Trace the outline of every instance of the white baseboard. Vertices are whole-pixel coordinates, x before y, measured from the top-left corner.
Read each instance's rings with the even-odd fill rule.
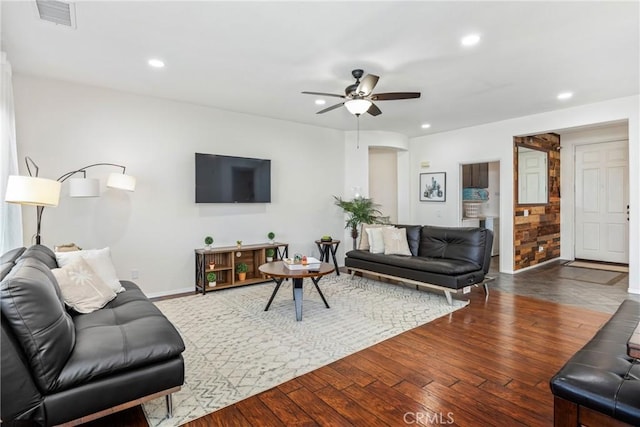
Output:
[[[181,294],[190,292],[195,293],[195,289],[192,285],[192,287],[183,288],[170,290],[168,291],[150,293],[150,294],[145,293],[146,297],[151,299],[152,298],[156,298],[169,296]]]

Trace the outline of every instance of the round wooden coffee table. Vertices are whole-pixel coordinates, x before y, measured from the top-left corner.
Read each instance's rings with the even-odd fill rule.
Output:
[[[268,310],[272,302],[282,283],[286,279],[292,279],[293,285],[293,295],[297,321],[302,320],[303,278],[310,278],[314,284],[326,307],[330,308],[318,285],[318,283],[322,276],[332,273],[335,269],[331,264],[324,262],[320,262],[320,267],[315,269],[293,270],[286,267],[282,261],[277,261],[259,265],[259,271],[272,278],[276,284],[276,286],[264,310]]]

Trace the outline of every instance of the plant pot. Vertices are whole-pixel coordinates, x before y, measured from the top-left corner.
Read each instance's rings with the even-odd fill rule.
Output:
[[[243,273],[238,273],[238,279],[239,281],[243,281],[246,280],[246,275],[247,273],[245,272]]]
[[[215,287],[217,283],[218,282],[208,282],[209,287]]]
[[[266,261],[268,262],[272,262],[273,261],[273,257],[266,257]]]

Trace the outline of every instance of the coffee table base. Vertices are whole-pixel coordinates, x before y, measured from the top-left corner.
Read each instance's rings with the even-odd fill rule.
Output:
[[[297,321],[302,321],[303,282],[303,278],[292,278],[293,284],[293,296]],[[268,310],[284,279],[285,278],[271,278],[277,284],[266,306],[264,311],[268,311]],[[314,284],[326,307],[327,308],[331,308],[330,307],[318,285],[321,276],[319,277],[310,277]]]

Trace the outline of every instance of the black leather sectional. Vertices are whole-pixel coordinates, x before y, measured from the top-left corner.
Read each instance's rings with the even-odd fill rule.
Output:
[[[621,425],[593,414],[590,410],[633,426],[640,426],[640,364],[638,360],[627,355],[627,344],[640,319],[640,303],[632,300],[625,300],[614,315],[596,334],[589,342],[570,359],[550,381],[550,386],[555,398],[554,409],[555,426],[578,426],[582,424],[593,425],[585,420],[587,416],[598,419],[597,425]]]
[[[490,266],[493,235],[492,230],[470,227],[443,227],[412,225],[396,225],[396,227],[406,229],[407,240],[412,256],[375,254],[365,250],[353,250],[346,253],[345,266],[352,272],[364,272],[418,285],[443,290],[450,304],[452,303],[451,292],[455,292],[483,282]],[[485,282],[485,292],[489,292]]]
[[[58,267],[54,253],[44,246],[36,245],[27,249],[19,248],[2,255],[0,270],[1,314],[1,417],[3,422],[15,422],[20,425],[54,425],[77,420],[82,417],[104,415],[114,408],[122,409],[139,404],[141,400],[165,395],[170,413],[170,393],[177,391],[184,382],[183,341],[175,328],[133,282],[121,281],[126,291],[119,294],[102,309],[86,314],[80,314],[66,310],[58,285],[50,269]]]

